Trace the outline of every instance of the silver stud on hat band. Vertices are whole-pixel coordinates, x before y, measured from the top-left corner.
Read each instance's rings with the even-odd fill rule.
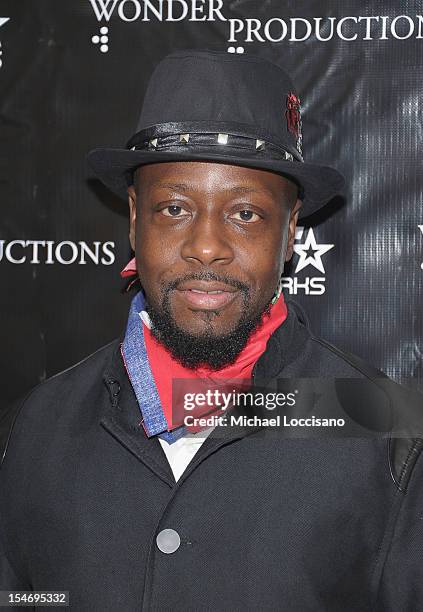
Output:
[[[218,136],[218,143],[222,145],[226,145],[228,142],[228,138],[229,138],[228,134],[219,133]]]
[[[189,143],[190,135],[189,133],[185,134],[181,134],[179,137],[179,142],[184,144],[188,144]]]

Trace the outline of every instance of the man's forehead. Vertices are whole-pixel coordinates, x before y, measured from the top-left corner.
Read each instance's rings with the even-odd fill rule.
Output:
[[[182,192],[206,190],[208,185],[216,189],[234,194],[267,193],[273,196],[285,192],[289,194],[297,194],[298,187],[293,181],[277,173],[268,171],[228,164],[203,161],[185,161],[181,162],[168,162],[144,165],[139,167],[133,177],[137,187],[144,188],[159,188],[177,190]]]

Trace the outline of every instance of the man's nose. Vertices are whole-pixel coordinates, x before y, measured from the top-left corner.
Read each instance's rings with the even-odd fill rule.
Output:
[[[233,248],[227,235],[227,231],[222,220],[217,218],[210,214],[199,214],[189,229],[182,246],[181,253],[182,258],[188,261],[197,262],[205,266],[209,266],[214,263],[227,264],[231,262],[234,258]]]

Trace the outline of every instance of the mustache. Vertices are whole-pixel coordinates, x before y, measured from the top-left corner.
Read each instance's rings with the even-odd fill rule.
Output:
[[[250,291],[250,286],[247,284],[226,274],[217,274],[216,272],[207,270],[184,274],[177,277],[171,281],[162,284],[162,289],[167,293],[177,288],[178,285],[183,282],[195,280],[202,281],[212,281],[225,283],[243,292],[244,294],[249,295]]]

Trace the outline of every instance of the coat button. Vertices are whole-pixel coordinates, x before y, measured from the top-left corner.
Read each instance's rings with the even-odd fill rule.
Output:
[[[181,542],[179,534],[175,530],[171,529],[164,529],[157,535],[156,540],[157,545],[160,551],[164,553],[169,554],[175,552],[179,547]]]

